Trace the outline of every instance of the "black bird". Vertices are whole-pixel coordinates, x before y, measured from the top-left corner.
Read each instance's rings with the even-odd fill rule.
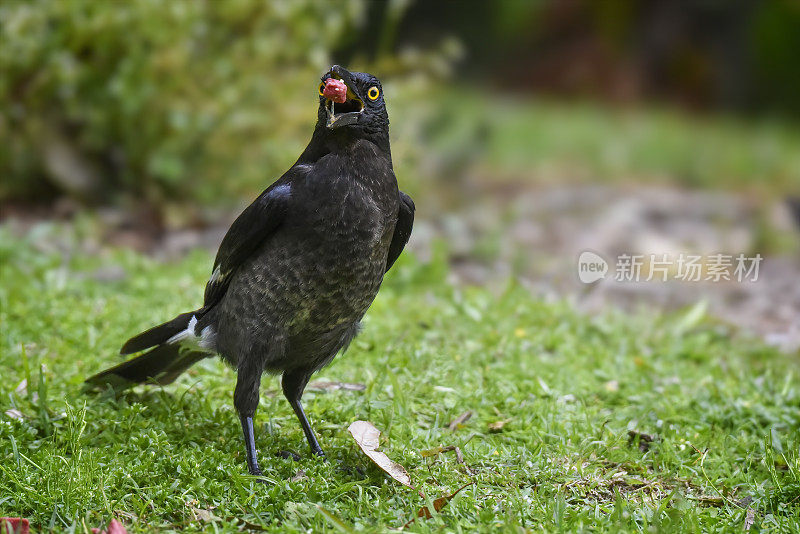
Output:
[[[384,276],[397,259],[411,235],[415,206],[410,197],[399,191],[392,164],[388,128],[389,122],[380,81],[374,76],[334,66],[320,79],[318,120],[310,142],[294,165],[245,209],[228,230],[217,253],[211,276],[206,286],[203,306],[152,328],[128,340],[121,349],[121,354],[145,353],[87,379],[89,387],[110,387],[119,390],[141,383],[169,384],[196,361],[218,354],[237,370],[237,381],[233,396],[244,434],[249,472],[259,475],[253,427],[262,373],[282,374],[282,391],[297,415],[313,454],[324,456],[302,407],[301,397],[310,376],[344,350],[359,331],[361,319],[376,296]]]

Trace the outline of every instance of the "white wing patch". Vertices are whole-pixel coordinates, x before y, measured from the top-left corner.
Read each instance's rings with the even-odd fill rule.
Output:
[[[206,326],[202,331],[200,336],[197,335],[196,330],[197,320],[196,316],[192,316],[186,329],[173,336],[167,340],[167,344],[177,344],[181,345],[181,349],[192,350],[199,350],[205,352],[215,352],[214,346],[216,337],[216,333],[211,326]]]

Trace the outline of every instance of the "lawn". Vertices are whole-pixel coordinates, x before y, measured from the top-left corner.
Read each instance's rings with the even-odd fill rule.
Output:
[[[613,108],[589,102],[570,102],[526,98],[514,99],[500,95],[489,99],[485,93],[455,88],[429,94],[407,93],[393,106],[403,110],[403,120],[392,124],[399,176],[426,191],[444,175],[456,181],[468,165],[485,180],[563,184],[567,182],[597,184],[641,183],[741,192],[763,199],[797,194],[800,183],[800,130],[795,123],[780,117],[744,118],[719,114],[709,115],[695,114],[658,106]],[[440,160],[438,165],[414,167],[416,159]],[[430,175],[419,181],[420,173],[431,168]],[[420,133],[419,122],[427,124]]]
[[[397,264],[367,316],[364,331],[347,352],[313,379],[366,385],[364,390],[318,388],[307,391],[304,403],[330,461],[310,457],[299,425],[273,378],[264,377],[256,434],[266,485],[247,475],[238,421],[232,406],[233,372],[217,360],[204,361],[170,387],[137,387],[118,398],[81,394],[82,379],[115,361],[120,343],[142,329],[198,305],[212,258],[199,252],[177,262],[161,263],[129,251],[110,249],[94,254],[74,254],[77,244],[58,245],[58,227],[41,226],[22,241],[0,228],[0,300],[2,389],[0,423],[0,515],[29,517],[36,530],[84,532],[117,517],[131,531],[382,531],[408,523],[422,506],[471,482],[439,512],[408,526],[411,531],[626,531],[800,531],[800,393],[797,355],[784,355],[705,316],[701,305],[668,317],[645,311],[632,316],[614,312],[593,316],[580,315],[566,302],[544,302],[511,280],[501,294],[448,284],[446,264],[440,257],[426,264],[406,256]],[[382,431],[381,450],[408,470],[416,490],[398,484],[369,462],[346,429],[354,420],[368,420]],[[298,462],[274,456],[282,448],[302,454]],[[473,415],[451,429],[450,423],[469,410]],[[463,462],[455,450],[436,453],[437,447],[458,446]]]

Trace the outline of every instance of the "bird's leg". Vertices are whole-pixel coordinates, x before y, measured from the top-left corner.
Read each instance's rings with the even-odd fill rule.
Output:
[[[310,373],[303,371],[293,371],[285,371],[282,377],[282,386],[284,394],[292,407],[299,420],[304,433],[313,454],[324,457],[325,455],[321,448],[313,431],[310,423],[306,416],[300,400],[304,389],[310,377]]]
[[[237,382],[234,393],[234,405],[239,415],[242,427],[246,450],[248,471],[254,475],[262,474],[257,462],[253,422],[253,418],[259,401],[259,392],[262,369],[258,362],[245,361],[239,364]]]
[[[253,423],[252,416],[248,416],[240,415],[240,419],[244,436],[247,460],[248,471],[254,475],[261,475],[262,473],[257,462],[255,442]]]

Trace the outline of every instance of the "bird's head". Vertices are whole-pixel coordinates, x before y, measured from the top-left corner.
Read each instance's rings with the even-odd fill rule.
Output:
[[[318,116],[318,126],[324,126],[333,136],[338,131],[347,131],[367,136],[388,133],[388,120],[381,83],[375,76],[367,73],[351,72],[335,64],[321,79],[318,89],[320,104]]]

